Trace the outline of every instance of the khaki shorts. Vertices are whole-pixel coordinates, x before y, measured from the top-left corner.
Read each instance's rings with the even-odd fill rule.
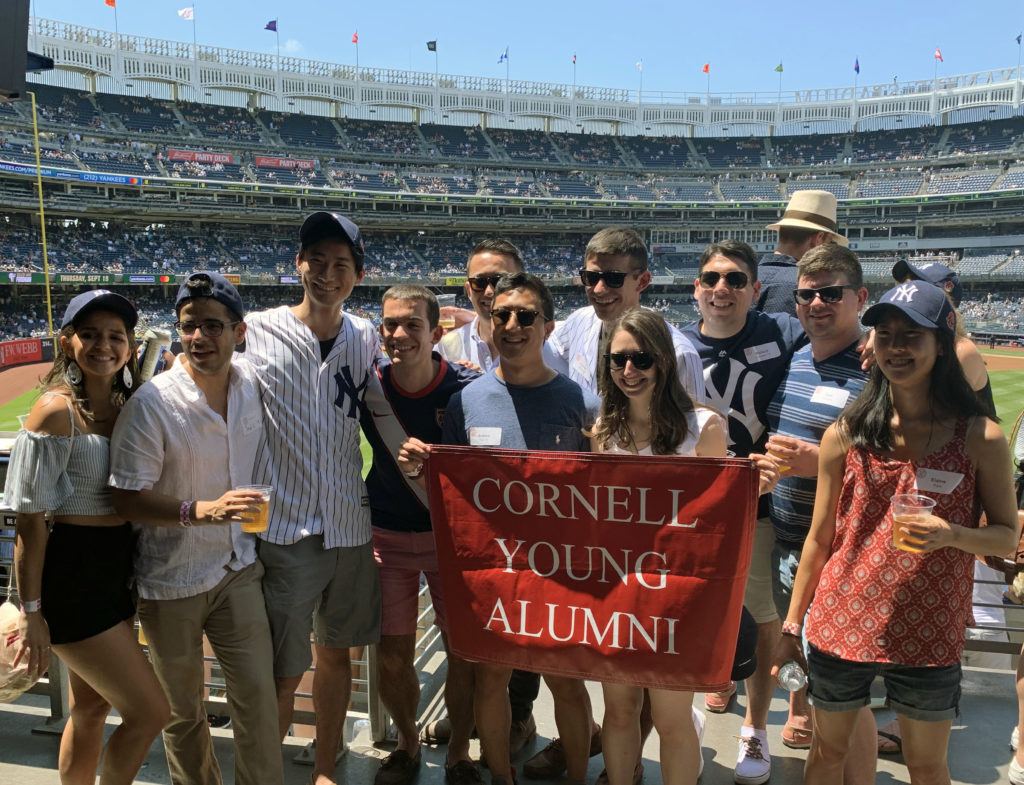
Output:
[[[379,643],[381,603],[378,569],[374,559],[372,543],[351,547],[324,549],[322,535],[312,535],[290,545],[277,545],[262,540],[259,545],[259,557],[264,567],[263,590],[273,643],[275,678],[300,677],[312,664],[310,633],[315,633],[316,644],[331,648],[345,648]]]
[[[768,623],[779,619],[773,596],[771,565],[771,556],[776,537],[770,518],[766,517],[756,521],[751,563],[744,595],[744,605],[758,624]]]

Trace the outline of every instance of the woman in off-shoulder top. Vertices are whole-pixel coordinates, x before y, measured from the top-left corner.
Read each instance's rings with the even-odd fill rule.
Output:
[[[12,451],[3,500],[16,514],[15,572],[22,605],[19,659],[27,659],[30,672],[41,675],[48,667],[50,647],[68,667],[71,691],[71,714],[62,737],[59,760],[61,782],[66,784],[93,783],[102,750],[105,719],[112,705],[123,719],[108,741],[100,775],[100,785],[131,784],[153,742],[170,715],[166,698],[132,631],[134,609],[131,587],[134,541],[131,526],[115,513],[108,488],[109,440],[118,412],[138,379],[133,334],[138,315],[129,300],[105,290],[92,290],[73,298],[64,314],[55,363],[42,382],[43,393],[33,407]],[[50,513],[53,523],[48,532],[45,516]]]

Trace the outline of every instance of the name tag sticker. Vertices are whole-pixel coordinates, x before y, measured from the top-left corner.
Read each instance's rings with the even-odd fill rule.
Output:
[[[822,404],[839,408],[843,408],[847,403],[850,396],[849,390],[835,388],[824,386],[817,386],[810,399],[812,403]]]
[[[480,427],[474,426],[469,429],[469,440],[471,446],[500,446],[502,430],[500,427]]]
[[[779,357],[781,356],[781,352],[776,342],[770,342],[754,346],[748,347],[744,350],[746,360],[748,364],[754,364]]]
[[[960,483],[963,479],[963,474],[927,468],[919,468],[916,475],[915,488],[920,491],[947,494],[952,492]]]

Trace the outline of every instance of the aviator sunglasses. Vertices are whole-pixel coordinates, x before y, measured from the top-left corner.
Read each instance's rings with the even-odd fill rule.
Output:
[[[521,327],[531,327],[535,322],[538,317],[544,320],[547,319],[536,310],[515,308],[501,308],[499,309],[492,309],[491,314],[492,319],[505,326],[514,313],[518,323]]]
[[[638,370],[643,371],[650,369],[654,364],[655,360],[652,354],[642,351],[634,352],[613,352],[605,354],[605,358],[610,362],[611,368],[617,371],[622,371],[625,367],[627,362],[632,362],[633,367]]]
[[[702,288],[713,289],[723,277],[727,286],[731,289],[742,289],[746,287],[749,282],[749,276],[745,273],[741,271],[731,271],[723,274],[716,271],[705,271],[700,274],[699,279]]]
[[[800,288],[793,290],[794,298],[797,304],[807,306],[811,305],[816,297],[820,297],[823,303],[828,304],[834,304],[840,302],[844,296],[844,290],[856,290],[856,287],[849,285],[833,285],[815,289],[813,288]]]

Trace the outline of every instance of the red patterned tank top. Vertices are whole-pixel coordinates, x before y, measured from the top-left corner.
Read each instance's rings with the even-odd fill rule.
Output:
[[[975,471],[966,449],[967,420],[959,420],[952,440],[920,461],[888,460],[865,448],[851,448],[846,455],[831,556],[824,567],[808,616],[806,639],[818,649],[839,658],[860,662],[879,662],[918,666],[941,666],[959,663],[971,610],[974,556],[949,546],[926,554],[907,553],[893,547],[890,499],[895,494],[920,492],[937,500],[934,514],[955,525],[977,528],[981,509],[975,491]],[[948,482],[958,474],[962,479],[945,494],[918,488],[918,474],[925,469],[951,473],[942,477]]]

